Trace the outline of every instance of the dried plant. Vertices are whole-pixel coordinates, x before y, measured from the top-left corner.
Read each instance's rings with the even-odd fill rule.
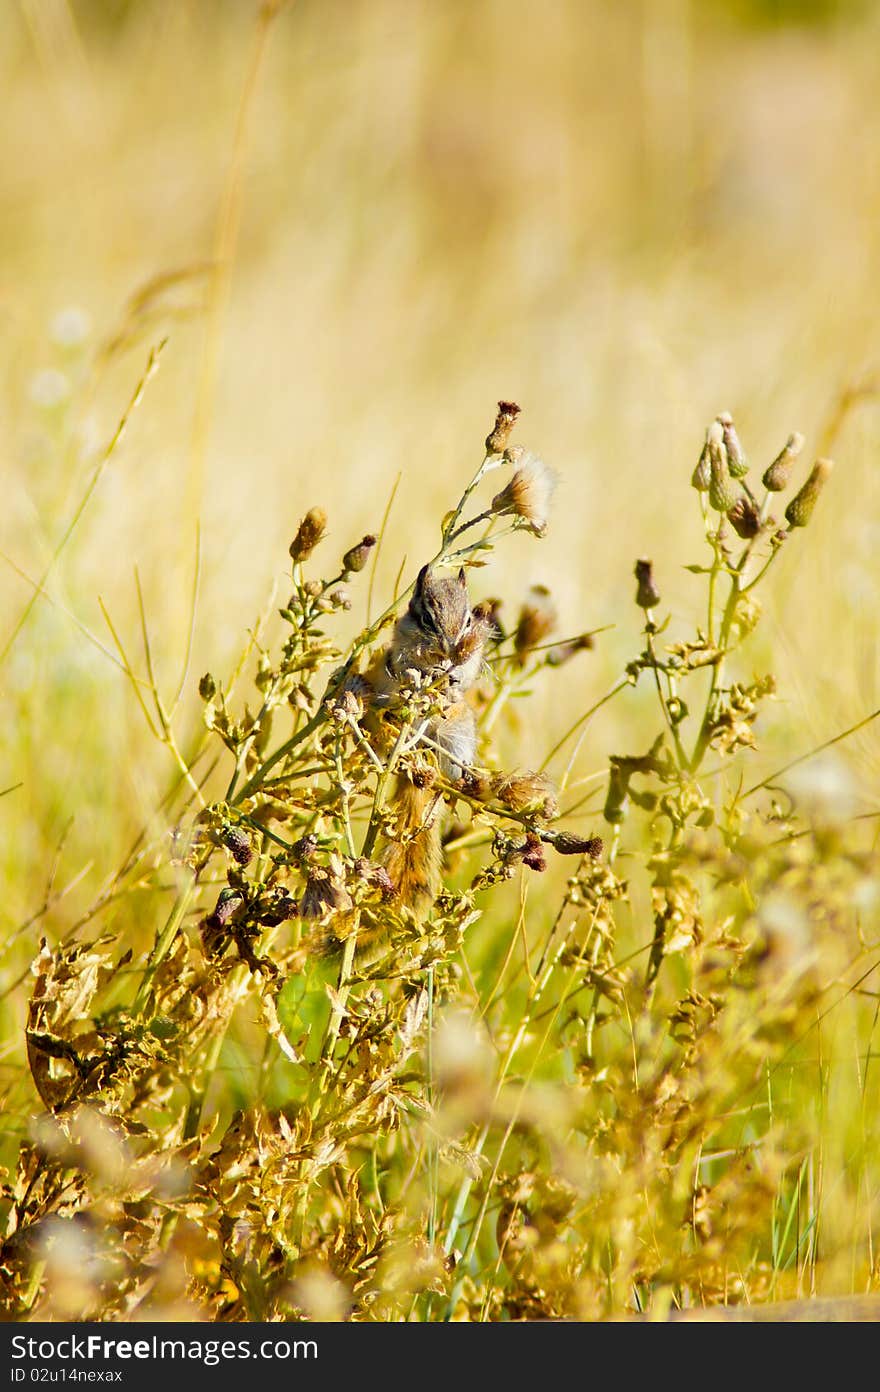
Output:
[[[329,520],[318,506],[306,511],[291,545],[290,591],[276,653],[254,637],[254,692],[205,674],[199,686],[207,735],[226,783],[218,798],[179,751],[159,703],[158,733],[181,765],[186,804],[148,874],[172,898],[145,952],[134,921],[39,944],[25,1030],[28,1066],[43,1109],[22,1135],[4,1187],[0,1287],[5,1318],[438,1319],[593,1318],[632,1311],[760,1299],[814,1289],[818,1264],[849,1248],[821,1229],[815,1126],[783,1079],[791,1059],[822,1076],[817,1021],[875,965],[877,848],[850,835],[844,767],[775,794],[788,769],[744,789],[742,754],[755,746],[762,708],[776,695],[771,673],[751,674],[744,653],[762,612],[756,593],[780,555],[799,545],[831,466],[819,460],[778,521],[769,515],[774,492],[787,488],[801,441],[794,435],[753,493],[746,456],[729,413],[713,421],[693,477],[705,525],[707,560],[688,567],[705,592],[705,613],[691,632],[674,633],[662,613],[662,580],[646,557],[634,561],[641,650],[547,758],[558,757],[601,705],[647,683],[656,697],[657,737],[637,753],[606,755],[605,846],[561,777],[502,765],[495,740],[512,698],[584,660],[601,628],[559,639],[553,595],[533,586],[508,630],[497,599],[473,605],[456,641],[478,630],[483,670],[466,696],[479,735],[475,760],[451,769],[435,733],[449,717],[450,670],[471,651],[396,678],[394,702],[378,702],[376,678],[409,589],[344,647],[334,636],[383,537],[368,533],[319,577]],[[520,408],[503,401],[477,471],[443,522],[431,568],[480,582],[495,546],[516,532],[531,546],[552,527],[553,472],[510,441]],[[427,834],[429,820],[443,846],[442,887],[425,907],[405,902],[395,870],[405,839]],[[404,816],[405,789],[418,788],[424,824],[413,829]],[[877,1182],[864,1136],[854,1183]],[[113,884],[143,884],[144,861],[135,856]],[[868,1245],[858,1249],[862,1284],[877,1282]],[[865,1107],[877,1089],[865,1070]]]

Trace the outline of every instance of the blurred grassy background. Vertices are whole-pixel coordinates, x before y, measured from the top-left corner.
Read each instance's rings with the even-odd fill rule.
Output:
[[[476,463],[499,396],[524,406],[517,439],[542,453],[563,477],[549,541],[512,538],[484,583],[513,607],[529,583],[547,583],[558,598],[563,632],[614,623],[598,648],[537,694],[516,757],[528,764],[609,686],[639,643],[632,568],[637,555],[653,556],[666,608],[691,626],[698,588],[681,564],[702,559],[700,513],[688,483],[707,421],[726,407],[762,468],[796,427],[807,433],[807,452],[824,449],[840,391],[880,368],[876,315],[880,213],[877,5],[573,0],[296,0],[262,27],[250,0],[18,0],[0,9],[0,61],[5,137],[0,173],[0,445],[4,485],[0,524],[0,645],[4,645],[41,575],[142,372],[150,346],[170,336],[160,367],[58,565],[2,667],[3,786],[22,784],[1,801],[5,914],[14,926],[39,907],[63,836],[57,884],[87,872],[47,926],[66,927],[153,815],[174,769],[147,729],[125,678],[68,617],[109,641],[98,595],[133,654],[140,647],[133,568],[141,575],[162,688],[172,696],[184,662],[199,519],[202,569],[189,683],[178,725],[184,747],[198,728],[197,676],[208,667],[223,677],[284,570],[289,539],[308,505],[327,508],[337,552],[379,525],[394,479],[401,477],[378,580],[386,597],[405,553],[410,573],[434,547],[438,522]],[[762,769],[823,740],[880,705],[877,632],[879,519],[876,468],[880,413],[870,398],[847,416],[832,445],[839,466],[798,558],[784,557],[765,591],[767,617],[750,650],[757,670],[775,669],[782,692]],[[637,750],[656,723],[648,689],[608,708],[583,747],[581,771],[600,769],[610,750]],[[880,740],[870,729],[850,747],[868,811],[874,807]]]

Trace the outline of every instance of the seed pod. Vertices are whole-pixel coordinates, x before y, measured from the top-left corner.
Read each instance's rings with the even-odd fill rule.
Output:
[[[721,425],[723,442],[727,456],[728,468],[731,477],[735,479],[742,478],[748,473],[749,465],[734,426],[733,419],[729,412],[721,412],[717,418],[717,423]]]
[[[634,572],[637,582],[636,604],[646,610],[656,607],[661,601],[661,597],[654,580],[651,560],[642,558],[636,561]]]
[[[707,440],[710,468],[709,501],[711,508],[720,513],[727,513],[737,502],[737,491],[730,476],[726,454],[723,442],[722,426],[716,421],[709,429]]]
[[[371,552],[377,543],[377,537],[371,534],[366,534],[358,544],[347,551],[343,558],[343,568],[346,572],[357,573],[363,570],[369,558]]]
[[[311,508],[301,522],[295,537],[289,548],[289,553],[294,561],[302,561],[308,558],[325,534],[327,525],[327,516],[323,509],[317,508]]]
[[[766,490],[774,492],[781,492],[787,487],[794,462],[801,451],[804,443],[804,436],[798,432],[794,432],[790,436],[785,446],[764,473],[762,481]]]
[[[743,493],[729,511],[727,516],[738,536],[744,539],[751,539],[757,535],[761,527],[760,511],[752,498]]]
[[[815,462],[808,478],[800,490],[787,506],[785,516],[791,528],[807,526],[820,493],[833,468],[833,461],[821,458]]]
[[[517,404],[512,402],[500,401],[494,427],[485,441],[486,455],[493,455],[502,454],[506,448],[512,430],[521,409]]]
[[[217,688],[215,679],[209,671],[203,675],[199,682],[198,688],[201,699],[206,702],[211,700],[216,693]]]

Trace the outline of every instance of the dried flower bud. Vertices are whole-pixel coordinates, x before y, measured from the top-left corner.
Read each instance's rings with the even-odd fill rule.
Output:
[[[716,419],[722,428],[722,437],[727,457],[728,469],[732,478],[741,479],[748,473],[749,465],[734,426],[733,419],[729,412],[721,412]]]
[[[492,499],[491,510],[498,515],[511,514],[522,519],[533,534],[541,538],[546,532],[551,500],[556,487],[556,474],[538,457],[527,452],[522,455],[513,476],[503,490]]]
[[[299,906],[300,915],[304,918],[319,918],[326,914],[346,911],[352,908],[352,900],[344,886],[329,870],[317,866],[310,869],[308,873],[306,887]]]
[[[328,597],[330,604],[333,609],[350,610],[352,606],[352,602],[349,592],[346,587],[340,585],[330,593]]]
[[[225,927],[235,917],[241,913],[245,906],[246,902],[244,894],[237,889],[225,888],[220,893],[214,911],[205,921],[211,927],[217,929]]]
[[[318,837],[311,833],[298,839],[290,848],[290,858],[294,865],[305,863],[311,858],[318,846]]]
[[[297,904],[286,888],[279,888],[272,891],[262,900],[257,917],[257,922],[263,926],[277,926],[295,916],[297,912]]]
[[[634,573],[637,580],[637,589],[636,602],[638,606],[646,610],[656,607],[662,600],[654,579],[651,559],[638,559],[635,565]]]
[[[535,833],[529,833],[526,838],[525,848],[522,857],[522,863],[528,868],[536,872],[542,872],[546,870],[546,860],[542,843]]]
[[[564,855],[586,855],[594,859],[601,854],[603,847],[603,842],[601,837],[581,838],[568,833],[560,832],[554,835],[552,844],[557,853]]]
[[[506,448],[512,430],[521,409],[517,404],[512,402],[500,401],[494,426],[486,440],[485,445],[487,455],[502,454]]]
[[[206,702],[211,700],[216,693],[217,689],[216,682],[212,674],[208,672],[201,677],[198,688],[201,699]]]
[[[529,650],[539,645],[555,628],[557,621],[557,611],[548,588],[543,585],[534,585],[530,589],[526,600],[521,609],[514,638],[515,655],[520,665],[523,665]]]
[[[251,861],[253,854],[250,839],[242,827],[238,826],[229,826],[223,829],[220,839],[223,845],[228,849],[239,866],[244,867]]]
[[[384,866],[374,866],[369,878],[371,883],[380,893],[382,901],[385,902],[396,897],[398,891],[387,870]]]
[[[691,486],[701,492],[708,491],[711,477],[710,468],[708,443],[705,443],[702,450],[697,464],[694,469],[691,479]]]
[[[795,460],[803,448],[804,436],[798,432],[794,432],[790,436],[785,446],[763,475],[763,484],[768,491],[781,492],[787,487]]]
[[[751,539],[757,535],[761,528],[760,511],[753,499],[744,493],[738,499],[727,515],[730,522],[739,537],[743,539]]]
[[[503,775],[495,782],[494,793],[499,802],[510,810],[518,813],[529,811],[539,812],[545,819],[552,819],[558,813],[558,804],[553,782],[547,775],[537,772],[528,772],[520,774]]]
[[[358,544],[347,551],[343,558],[343,568],[346,572],[357,573],[363,570],[367,563],[371,553],[377,542],[377,537],[371,534],[366,534]]]
[[[820,493],[833,468],[833,461],[821,458],[815,462],[808,478],[800,490],[787,506],[785,516],[791,528],[807,526]]]
[[[737,493],[729,472],[726,451],[724,447],[722,426],[716,421],[709,429],[707,436],[710,469],[709,502],[711,508],[720,513],[727,513],[734,505],[737,499]]]
[[[343,724],[353,721],[358,721],[363,717],[365,709],[364,698],[355,684],[356,680],[360,686],[366,684],[362,678],[358,677],[347,682],[334,698],[328,702],[328,709],[333,720],[339,724]],[[372,689],[368,688],[371,696]]]
[[[300,562],[308,558],[325,534],[327,525],[327,516],[323,509],[317,508],[311,508],[301,522],[295,537],[289,549],[289,553],[295,562]]]

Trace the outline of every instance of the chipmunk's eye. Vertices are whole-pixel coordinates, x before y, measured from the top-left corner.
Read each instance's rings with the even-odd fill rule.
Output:
[[[436,617],[426,605],[422,610],[421,615],[421,622],[422,626],[427,633],[438,638],[440,634],[440,627]]]

